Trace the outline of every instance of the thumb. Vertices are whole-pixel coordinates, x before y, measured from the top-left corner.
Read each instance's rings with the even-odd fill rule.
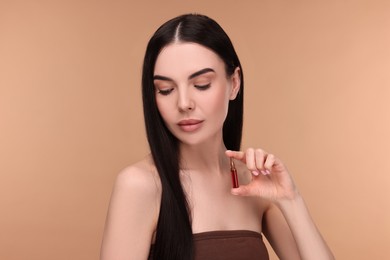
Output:
[[[238,196],[251,196],[249,187],[246,185],[242,185],[237,188],[232,188],[231,190],[231,194]]]

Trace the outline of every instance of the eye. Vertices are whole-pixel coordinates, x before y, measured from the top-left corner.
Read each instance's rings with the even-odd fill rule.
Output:
[[[194,85],[195,87],[196,88],[200,90],[207,90],[210,86],[212,84],[208,83],[210,84],[202,85]]]
[[[157,93],[165,96],[169,95],[173,90],[173,88],[168,88],[170,89],[157,89]]]

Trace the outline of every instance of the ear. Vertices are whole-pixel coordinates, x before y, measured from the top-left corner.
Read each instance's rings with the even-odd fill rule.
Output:
[[[239,92],[241,85],[241,71],[239,67],[236,67],[235,71],[234,72],[231,76],[231,81],[232,87],[229,99],[232,100],[234,100],[237,96]]]

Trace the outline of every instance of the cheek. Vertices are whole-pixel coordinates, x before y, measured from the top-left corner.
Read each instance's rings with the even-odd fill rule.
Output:
[[[205,100],[206,105],[208,106],[213,113],[219,117],[223,116],[223,120],[224,120],[227,114],[229,99],[229,98],[226,91],[225,92],[225,88],[220,88],[217,92],[212,95],[209,99]]]
[[[169,110],[168,104],[167,102],[163,102],[157,98],[156,99],[156,103],[158,110],[164,121],[167,121],[169,118],[169,114],[170,108]]]

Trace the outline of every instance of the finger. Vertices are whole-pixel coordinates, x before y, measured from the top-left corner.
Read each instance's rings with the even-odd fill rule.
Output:
[[[258,176],[260,172],[256,166],[255,151],[253,148],[248,148],[246,151],[245,155],[246,157],[246,162],[247,168],[251,171],[253,175]]]
[[[256,167],[263,175],[267,175],[268,174],[265,169],[264,164],[267,155],[266,152],[261,149],[256,149],[255,152],[255,159]]]
[[[224,152],[229,158],[233,158],[241,161],[245,163],[246,163],[246,159],[245,154],[243,151],[237,151],[228,150]]]
[[[264,163],[264,167],[266,172],[268,172],[268,174],[270,174],[273,167],[275,163],[276,159],[276,157],[272,154],[268,154],[266,159]]]

